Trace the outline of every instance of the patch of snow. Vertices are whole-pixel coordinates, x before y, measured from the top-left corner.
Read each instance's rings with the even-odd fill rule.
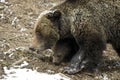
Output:
[[[9,69],[6,68],[8,67],[4,67],[4,71],[6,75],[3,75],[3,78],[5,78],[1,80],[69,80],[71,79],[64,76],[62,76],[62,75],[58,73],[59,74],[54,74],[40,73],[35,70],[28,69],[24,68],[22,69],[18,68],[18,69],[12,67]]]
[[[103,78],[103,80],[110,80],[107,75],[104,75]]]
[[[5,7],[4,6],[0,6],[0,10],[3,10]]]
[[[22,28],[21,27],[20,32],[24,32],[28,29],[25,28]]]
[[[26,33],[23,35],[28,36],[30,35]]]
[[[24,63],[19,66],[22,67],[23,67],[28,65],[29,63],[25,61],[22,62]]]
[[[18,47],[16,48],[11,48],[7,51],[3,53],[6,54],[7,54],[15,52],[17,50],[23,51],[27,49],[26,47]],[[9,57],[10,57],[10,56],[9,55]]]
[[[26,60],[24,59],[19,60],[21,61],[16,61],[16,62],[12,64],[13,65],[8,68],[7,67],[3,67],[4,71],[4,73],[7,75],[2,75],[2,79],[0,79],[1,80],[72,80],[70,78],[61,73],[54,74],[54,71],[47,70],[49,71],[45,72],[47,73],[37,72],[37,69],[32,69],[34,70],[30,69],[24,68],[25,66],[29,65],[29,63],[23,60]],[[24,50],[27,48],[25,47],[19,47],[14,49],[10,49],[6,52],[4,52],[4,54],[8,54],[10,53],[12,54],[8,56],[11,57],[13,52],[17,50]],[[20,63],[22,62],[22,64],[20,65],[16,65]]]
[[[5,3],[7,1],[3,0],[0,0],[0,2]]]
[[[0,60],[2,62],[4,60]]]
[[[46,71],[50,74],[54,74],[56,72],[49,70]]]
[[[107,74],[102,74],[99,78],[103,80],[112,80],[110,79],[109,79]]]
[[[11,25],[14,26],[15,26],[18,21],[19,21],[17,17],[14,17],[14,18]]]
[[[4,18],[4,14],[0,14],[0,19],[3,19]]]
[[[8,51],[4,52],[4,54],[8,54],[13,52],[17,50],[13,49],[9,49]],[[10,57],[10,56],[9,55],[9,57]]]
[[[24,59],[21,59],[21,61],[14,63],[13,64],[15,68],[21,68],[26,66],[30,64],[29,63],[25,61],[22,60]],[[20,65],[14,65],[20,62],[23,61],[23,63]]]
[[[8,56],[11,57],[15,54],[13,53],[12,53]]]
[[[118,67],[120,66],[120,61],[117,61],[115,66],[119,66]]]
[[[44,4],[46,7],[55,6],[58,4],[50,2],[48,3],[50,4],[46,3]]]
[[[27,49],[26,47],[17,47],[16,50],[20,50],[23,51]]]

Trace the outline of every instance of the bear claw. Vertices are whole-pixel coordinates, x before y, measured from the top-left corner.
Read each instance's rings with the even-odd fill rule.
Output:
[[[72,67],[64,67],[64,73],[73,74],[77,73],[83,69]]]

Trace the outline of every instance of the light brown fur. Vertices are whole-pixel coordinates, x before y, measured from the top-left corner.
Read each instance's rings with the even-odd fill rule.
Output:
[[[118,53],[119,56],[120,54],[120,17],[119,19],[120,13],[120,6],[118,5],[117,4],[118,1],[110,0],[73,0],[75,1],[70,0],[66,0],[66,1],[52,8],[46,13],[41,16],[38,20],[36,25],[35,26],[35,35],[38,42],[38,49],[43,50],[48,49],[46,48],[51,48],[55,47],[56,43],[60,40],[65,39],[69,39],[74,38],[75,40],[75,44],[76,42],[79,47],[79,49],[72,58],[69,66],[65,68],[65,72],[70,73],[68,74],[73,74],[78,72],[84,68],[88,68],[93,69],[97,66],[101,59],[103,51],[106,47],[106,43],[111,43],[113,47]]]

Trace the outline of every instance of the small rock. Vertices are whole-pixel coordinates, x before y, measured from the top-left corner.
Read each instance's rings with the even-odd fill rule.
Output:
[[[4,18],[4,14],[0,14],[0,19],[3,19]]]
[[[18,15],[17,19],[18,17],[18,19],[22,19],[23,15]]]
[[[28,29],[25,28],[22,28],[21,27],[20,32],[24,32]]]
[[[51,49],[47,49],[42,52],[41,53],[40,57],[39,58],[44,61],[47,61],[48,62],[52,60],[52,57],[54,53]]]
[[[41,53],[47,57],[49,57],[53,56],[54,52],[50,49],[48,49],[42,52],[44,53]]]
[[[12,22],[12,26],[16,26],[17,22],[19,21],[17,17],[14,17],[13,21]]]
[[[11,3],[7,2],[3,3],[7,6],[11,6]]]
[[[56,73],[55,72],[50,70],[47,70],[47,73],[52,74]]]
[[[72,80],[70,78],[62,73],[58,73],[59,75],[69,80]],[[65,79],[60,79],[63,80]]]
[[[35,15],[32,13],[34,12],[31,12],[27,14],[30,16]]]
[[[0,10],[3,10],[5,7],[4,6],[0,6]]]

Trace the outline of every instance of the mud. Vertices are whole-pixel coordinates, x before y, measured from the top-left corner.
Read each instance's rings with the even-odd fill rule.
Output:
[[[63,63],[59,66],[56,66],[50,62],[45,62],[39,59],[39,58],[40,57],[35,54],[27,51],[29,50],[27,49],[30,44],[33,34],[33,27],[36,20],[39,14],[43,11],[48,9],[57,3],[58,3],[64,0],[0,0],[0,79],[4,78],[1,76],[6,74],[4,74],[4,69],[2,68],[6,67],[8,68],[13,67],[17,65],[19,65],[25,61],[26,61],[30,64],[22,68],[26,68],[34,70],[34,69],[38,71],[39,72],[56,73],[61,73],[71,78],[71,80],[120,80],[120,59],[117,55],[116,53],[108,43],[107,48],[107,49],[108,50],[104,51],[103,60],[101,64],[100,63],[100,67],[97,72],[92,73],[85,70],[73,75],[69,75],[62,72],[64,66],[68,64],[69,63]],[[4,2],[1,2],[2,1]]]

